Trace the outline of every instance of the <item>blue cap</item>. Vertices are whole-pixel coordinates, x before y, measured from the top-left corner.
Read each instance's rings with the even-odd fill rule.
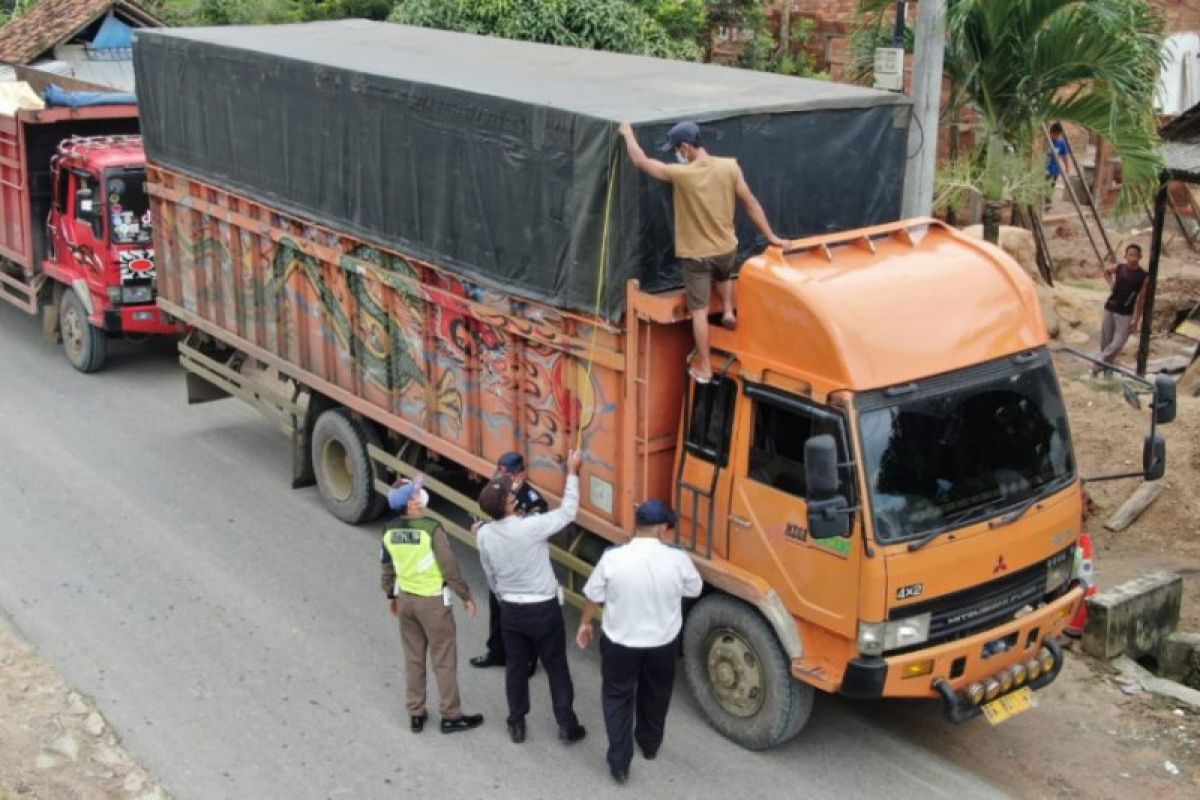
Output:
[[[399,487],[393,488],[388,492],[388,502],[391,510],[398,511],[406,509],[416,493],[420,492],[424,503],[428,504],[428,495],[423,489],[423,477],[419,476],[414,480],[406,483]]]
[[[673,126],[668,133],[668,140],[661,148],[662,153],[669,152],[682,144],[701,145],[701,133],[699,125],[692,121],[682,121]]]
[[[655,499],[649,499],[638,506],[635,515],[635,521],[640,526],[649,526],[664,525],[673,526],[676,522],[676,515],[663,500]]]
[[[510,451],[501,455],[497,462],[497,466],[500,471],[510,474],[514,474],[525,470],[525,462],[523,456],[516,452]]]

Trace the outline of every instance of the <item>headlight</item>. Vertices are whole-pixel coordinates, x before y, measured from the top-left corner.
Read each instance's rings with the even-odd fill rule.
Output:
[[[1074,547],[1050,558],[1047,562],[1045,593],[1049,594],[1057,590],[1070,580],[1074,566]]]
[[[148,303],[153,300],[153,288],[148,285],[140,286],[126,287],[121,290],[121,302],[125,304],[139,304]]]
[[[876,622],[860,622],[858,632],[858,645],[860,653],[864,655],[880,655],[886,651],[905,649],[928,641],[931,613],[925,613],[920,615],[884,623]]]

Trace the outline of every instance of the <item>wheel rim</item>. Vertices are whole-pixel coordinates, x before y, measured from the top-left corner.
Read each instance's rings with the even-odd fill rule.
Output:
[[[725,711],[737,717],[751,717],[760,710],[765,699],[763,666],[754,649],[744,637],[730,629],[719,629],[710,635],[707,642],[707,665],[709,681],[718,702]]]
[[[349,454],[343,444],[335,439],[330,439],[325,444],[322,450],[322,461],[326,487],[330,495],[338,502],[345,502],[351,498],[354,487],[354,477],[349,461]]]
[[[64,346],[72,360],[78,362],[83,358],[85,331],[83,327],[85,323],[81,319],[77,309],[73,304],[67,304],[62,315],[62,331]]]

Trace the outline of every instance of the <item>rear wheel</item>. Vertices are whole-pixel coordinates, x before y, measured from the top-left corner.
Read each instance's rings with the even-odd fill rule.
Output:
[[[377,518],[385,506],[386,500],[374,490],[373,473],[366,448],[368,442],[378,443],[378,434],[367,425],[354,419],[345,408],[335,408],[324,411],[317,421],[312,434],[311,453],[313,470],[320,494],[326,506],[334,516],[350,524],[359,524]]]
[[[76,293],[69,289],[63,292],[59,312],[59,326],[64,350],[69,361],[77,370],[86,373],[96,372],[103,367],[106,357],[107,337],[104,331],[96,328],[89,323],[86,311]]]
[[[814,689],[792,678],[789,661],[774,633],[758,613],[745,603],[724,595],[709,595],[698,602],[689,615],[684,628],[685,673],[689,687],[714,728],[728,738],[750,750],[766,750],[790,740],[804,727],[811,713]]]

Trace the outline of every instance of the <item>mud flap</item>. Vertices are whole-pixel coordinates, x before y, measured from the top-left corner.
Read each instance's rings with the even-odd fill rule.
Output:
[[[60,304],[63,291],[63,285],[54,280],[50,295],[50,302],[42,306],[42,332],[44,341],[53,345],[58,345],[62,343],[62,338],[60,326]]]
[[[185,381],[188,405],[193,405],[227,398],[231,396],[228,392],[190,371],[185,371]]]

